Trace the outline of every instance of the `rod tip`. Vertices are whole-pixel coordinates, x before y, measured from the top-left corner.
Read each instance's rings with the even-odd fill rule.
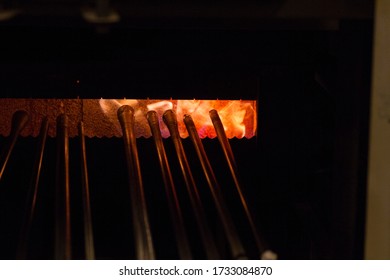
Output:
[[[193,120],[191,116],[192,115],[186,114],[185,114],[183,118],[183,120],[187,125],[187,123],[192,124],[193,124]]]
[[[149,123],[154,123],[152,124],[158,123],[158,116],[156,111],[152,110],[150,112],[149,110],[146,114],[146,117]]]
[[[218,113],[216,109],[211,109],[209,112],[210,115],[214,114],[212,115],[217,114],[218,116]]]
[[[174,111],[170,109],[169,109],[165,111],[163,115],[163,120],[166,124],[171,123],[177,124],[177,120],[176,115]]]
[[[134,110],[133,107],[132,107],[128,105],[123,105],[117,110],[117,114],[118,118],[122,116],[125,112],[126,113],[134,114]]]
[[[268,250],[264,251],[261,255],[261,260],[277,260],[277,254],[274,252],[270,250]]]
[[[219,115],[217,111],[218,110],[213,109],[209,111],[209,115],[211,118],[212,119],[219,119]]]
[[[151,110],[147,112],[146,115],[147,118],[157,118],[158,116],[156,111],[152,110]]]
[[[19,110],[15,112],[12,117],[12,123],[14,126],[16,125],[22,129],[25,127],[29,120],[29,116],[27,112],[24,110]]]

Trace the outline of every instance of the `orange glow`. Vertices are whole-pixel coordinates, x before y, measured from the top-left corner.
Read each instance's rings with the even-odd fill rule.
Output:
[[[46,116],[50,123],[48,134],[51,138],[56,136],[56,120],[59,114],[66,113],[69,118],[68,131],[70,137],[78,137],[78,123],[83,120],[85,131],[85,135],[89,137],[122,137],[122,131],[117,116],[117,110],[123,105],[130,105],[134,108],[135,130],[136,137],[152,137],[146,115],[149,110],[155,110],[158,115],[162,137],[166,138],[171,135],[162,119],[162,115],[166,110],[171,109],[176,112],[180,136],[184,138],[188,136],[183,120],[185,114],[191,115],[201,138],[215,138],[216,134],[208,112],[213,109],[217,110],[225,129],[227,137],[250,138],[256,135],[257,121],[257,105],[255,100],[165,100],[139,99],[25,99],[3,98],[0,101],[0,135],[9,136],[11,128],[11,119],[14,112],[18,110],[25,110],[30,115],[30,121],[21,133],[22,136],[31,136],[35,137],[39,134],[42,117]]]
[[[216,133],[209,115],[209,111],[213,109],[217,110],[224,126],[225,131],[228,138],[238,137],[239,138],[245,137],[250,138],[254,136],[256,132],[256,101],[228,100],[178,100],[177,107],[177,115],[179,120],[183,119],[185,114],[190,114],[194,121],[200,137],[203,138],[207,137],[212,138],[216,137]],[[185,127],[183,123],[179,121],[179,130],[182,137],[187,137],[188,135]]]
[[[169,132],[162,119],[162,115],[166,110],[171,109],[175,111],[177,115],[178,125],[180,136],[184,138],[188,136],[183,120],[185,114],[190,114],[194,120],[198,133],[201,138],[212,138],[216,137],[216,133],[209,115],[209,111],[213,109],[217,110],[224,126],[227,137],[230,138],[236,137],[241,138],[245,137],[250,138],[256,135],[256,129],[257,125],[256,120],[256,101],[250,100],[154,100],[146,100],[124,99],[120,100],[110,99],[101,99],[99,102],[102,110],[107,117],[115,126],[117,131],[121,131],[116,117],[116,110],[121,106],[126,104],[132,106],[135,111],[135,133],[138,137],[142,136],[147,137],[151,136],[150,130],[145,115],[150,110],[156,111],[159,117],[161,133],[164,138],[169,137]]]
[[[152,103],[147,105],[148,110],[160,111],[165,112],[165,111],[173,108],[173,105],[171,101],[162,100],[164,101],[155,102],[157,103]]]

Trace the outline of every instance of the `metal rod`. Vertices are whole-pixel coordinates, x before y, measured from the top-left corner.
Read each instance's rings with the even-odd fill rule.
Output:
[[[241,203],[243,207],[253,235],[255,240],[256,246],[262,259],[269,255],[269,251],[266,255],[263,254],[267,252],[265,243],[262,239],[260,234],[255,224],[254,220],[243,192],[243,189],[240,182],[238,174],[238,170],[234,155],[228,139],[225,132],[224,127],[220,118],[217,111],[214,109],[209,112],[209,114],[215,129],[216,133],[229,167],[232,176],[234,181],[235,186],[239,195]]]
[[[20,133],[28,123],[29,117],[27,112],[22,110],[21,110],[14,112],[12,119],[10,138],[10,141],[3,152],[0,162],[0,181],[2,177],[7,164],[13,149]]]
[[[80,140],[80,144],[81,158],[80,156],[81,164],[82,186],[82,190],[84,225],[84,231],[85,253],[85,257],[87,260],[91,260],[95,259],[94,241],[92,219],[89,185],[88,170],[86,152],[86,148],[84,132],[84,126],[82,121],[80,121],[78,127],[79,136]]]
[[[55,259],[71,259],[72,255],[71,238],[71,224],[70,201],[69,169],[69,149],[68,126],[68,117],[64,114],[62,114],[57,117],[57,159],[56,182],[56,216],[55,239]]]
[[[198,192],[197,187],[190,168],[179,134],[176,115],[172,110],[167,110],[163,116],[163,120],[167,126],[170,132],[171,137],[175,147],[176,152],[182,172],[184,177],[185,183],[189,196],[199,230],[202,242],[208,259],[218,259],[221,258],[215,245],[214,239],[207,225],[206,220],[207,222],[205,211]]]
[[[195,125],[190,115],[185,115],[184,120],[187,130],[192,141],[200,161],[210,189],[215,204],[225,232],[227,237],[231,252],[234,259],[245,259],[247,258],[244,250],[238,235],[232,219],[222,195],[221,191],[214,173],[205,151],[202,143],[197,132]]]
[[[149,123],[154,140],[159,160],[168,201],[168,204],[175,233],[178,249],[179,255],[181,259],[192,259],[191,249],[190,248],[185,228],[180,206],[171,172],[169,165],[167,156],[164,147],[159,124],[158,116],[155,111],[149,111],[146,116]]]
[[[35,213],[37,197],[39,186],[40,177],[43,158],[45,147],[49,124],[47,117],[44,117],[41,122],[41,126],[37,144],[38,150],[34,164],[33,169],[31,181],[27,197],[26,204],[26,213],[23,221],[18,248],[17,255],[18,259],[27,259],[28,246],[29,238],[30,234]]]
[[[132,205],[132,212],[134,225],[136,253],[137,259],[155,259],[155,255],[153,245],[145,198],[144,193],[143,186],[136,142],[136,138],[134,132],[134,111],[132,107],[127,105],[122,105],[117,112],[118,118],[122,129],[129,177],[130,193]]]

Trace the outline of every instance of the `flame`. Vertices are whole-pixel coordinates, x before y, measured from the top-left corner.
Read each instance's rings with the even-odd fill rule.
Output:
[[[235,134],[239,139],[245,136],[246,132],[245,117],[247,113],[252,108],[247,104],[242,104],[239,102],[231,102],[226,106],[218,111],[222,122],[224,124],[224,128],[228,138],[234,137]]]
[[[179,120],[183,119],[185,114],[190,114],[194,120],[196,127],[201,138],[207,137],[212,138],[216,137],[216,133],[209,115],[209,111],[213,109],[217,110],[224,126],[225,131],[228,138],[232,138],[234,137],[241,138],[245,136],[249,138],[254,136],[256,131],[256,111],[255,101],[229,100],[178,100],[177,107],[177,115]],[[179,130],[182,137],[187,137],[188,135],[184,125],[179,122]]]
[[[165,111],[173,108],[173,106],[172,102],[163,100],[155,103],[149,104],[147,106],[148,110],[161,111],[165,112]]]
[[[123,105],[129,105],[133,107],[135,111],[135,132],[137,136],[151,137],[151,133],[145,116],[148,111],[152,110],[156,111],[159,117],[160,129],[163,137],[167,138],[170,134],[165,124],[162,120],[162,116],[165,111],[172,108],[177,114],[179,135],[184,138],[188,136],[186,128],[183,121],[184,115],[191,114],[200,137],[203,138],[207,137],[212,138],[216,137],[216,133],[209,115],[209,111],[213,109],[217,110],[224,126],[225,131],[228,138],[238,137],[239,138],[245,137],[250,138],[256,134],[256,101],[250,100],[245,101],[241,100],[179,100],[119,99],[101,99],[99,102],[102,110],[107,118],[112,124],[120,135],[120,127],[117,119],[116,112],[119,107]]]
[[[208,137],[212,138],[217,137],[213,127],[212,122],[209,116],[209,111],[215,107],[214,104],[217,101],[209,100],[178,100],[177,109],[177,114],[178,120],[182,120],[186,114],[190,114],[193,119],[200,138]],[[179,122],[179,129],[180,135],[184,138],[188,136],[184,123]]]
[[[106,99],[100,98],[99,103],[101,108],[108,121],[114,129],[116,135],[121,135],[121,128],[117,118],[117,111],[121,106],[126,105],[132,106],[135,111],[134,115],[136,123],[140,123],[144,122],[143,118],[143,114],[141,110],[140,111],[139,101],[135,99]],[[137,130],[139,128],[145,127],[144,123],[143,125],[138,126],[137,124],[136,130],[136,135],[140,135],[144,132]]]
[[[58,115],[65,112],[69,117],[69,137],[76,137],[78,133],[78,123],[83,120],[85,131],[85,135],[89,137],[122,137],[122,131],[117,116],[117,110],[123,105],[130,105],[134,108],[135,130],[136,137],[150,137],[151,133],[148,122],[145,116],[149,110],[155,110],[158,114],[162,136],[166,139],[170,134],[162,119],[163,114],[167,109],[171,109],[177,113],[178,127],[181,137],[188,136],[183,120],[185,114],[191,114],[201,138],[214,138],[216,134],[208,112],[213,109],[217,110],[225,129],[228,138],[236,137],[240,138],[244,137],[250,138],[256,135],[257,121],[257,104],[255,100],[164,100],[139,99],[24,99],[4,98],[0,100],[0,112],[2,123],[0,121],[0,135],[8,136],[12,128],[9,121],[16,110],[26,110],[30,116],[30,122],[20,135],[36,137],[39,133],[42,117],[47,116],[50,124],[48,134],[51,138],[56,136],[56,119]]]

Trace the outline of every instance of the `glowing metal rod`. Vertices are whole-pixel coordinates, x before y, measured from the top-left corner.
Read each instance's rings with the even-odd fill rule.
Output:
[[[80,146],[81,156],[80,158],[81,162],[82,188],[83,209],[84,217],[84,230],[85,252],[85,258],[89,260],[95,259],[94,242],[92,222],[92,218],[90,200],[89,183],[87,162],[86,153],[86,148],[84,132],[84,126],[82,120],[78,126],[80,142]]]
[[[220,218],[225,232],[227,237],[231,252],[234,259],[247,259],[246,255],[234,225],[230,214],[226,205],[221,192],[216,178],[200,138],[198,134],[194,123],[190,115],[185,115],[184,120],[187,130],[192,141],[200,161],[209,186],[215,204]]]
[[[56,216],[55,239],[55,259],[71,259],[72,255],[71,238],[71,225],[70,202],[69,168],[69,149],[68,126],[68,117],[64,114],[57,117],[57,154],[56,189]]]
[[[17,255],[17,259],[26,259],[27,257],[28,246],[29,238],[34,217],[36,206],[37,196],[39,187],[39,183],[43,158],[45,147],[49,124],[47,116],[42,121],[38,141],[38,152],[33,167],[32,178],[27,197],[26,208],[26,212],[22,226]]]
[[[24,128],[29,120],[28,113],[25,111],[19,110],[21,111],[16,111],[13,115],[12,120],[12,124],[10,136],[10,141],[6,147],[2,155],[0,163],[0,181],[2,177],[12,151],[20,133]]]
[[[255,240],[256,246],[260,254],[262,259],[266,258],[269,254],[266,250],[266,246],[259,233],[256,226],[252,215],[248,206],[248,204],[243,192],[243,189],[240,182],[238,174],[238,170],[234,155],[227,137],[221,120],[218,114],[217,110],[214,109],[209,112],[209,114],[213,124],[219,141],[226,159],[238,193],[248,221],[253,235]]]
[[[168,128],[172,138],[178,158],[179,162],[184,178],[187,190],[188,191],[195,217],[197,223],[204,248],[208,259],[219,259],[220,256],[215,245],[215,243],[206,221],[207,221],[205,211],[198,192],[187,158],[182,144],[178,129],[176,114],[172,110],[168,110],[163,114],[163,119]]]
[[[154,111],[149,111],[147,114],[147,119],[149,123],[154,140],[157,151],[161,169],[166,192],[167,196],[168,204],[174,229],[176,237],[178,248],[179,255],[181,259],[192,259],[191,251],[189,244],[179,203],[174,183],[170,169],[168,159],[164,147],[160,130],[159,122],[157,113]]]
[[[137,259],[155,259],[155,255],[153,245],[151,232],[148,218],[146,202],[145,200],[143,186],[136,142],[136,138],[134,132],[134,111],[132,107],[127,105],[123,105],[117,110],[117,115],[122,129],[129,177],[130,191],[132,206],[132,212],[134,224],[135,240],[136,253]]]

